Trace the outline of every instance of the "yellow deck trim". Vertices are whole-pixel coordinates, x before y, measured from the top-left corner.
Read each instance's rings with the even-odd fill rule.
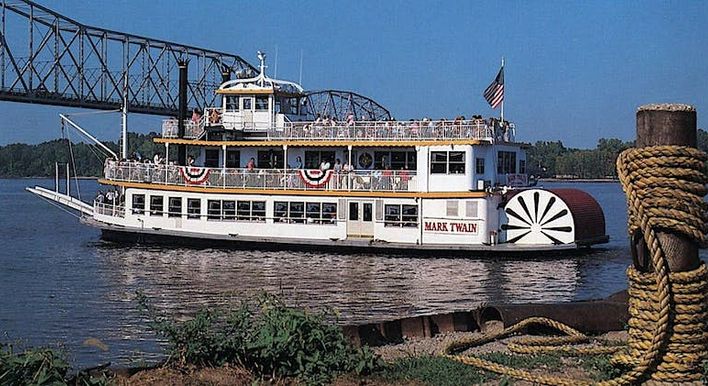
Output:
[[[360,147],[403,147],[426,146],[467,145],[478,145],[486,142],[475,139],[443,140],[410,140],[402,141],[392,140],[388,141],[340,140],[316,141],[312,140],[261,140],[239,141],[216,141],[196,140],[172,138],[163,138],[157,137],[153,139],[155,143],[165,143],[181,145],[221,147],[221,146],[234,147],[270,147],[287,145],[289,147],[341,147],[345,146]]]
[[[142,183],[115,181],[104,179],[99,179],[98,182],[103,185],[110,185],[131,188],[171,191],[225,194],[262,195],[284,195],[307,196],[348,197],[391,198],[485,198],[488,194],[482,191],[476,192],[412,192],[350,191],[292,190],[268,189],[223,188],[196,186],[169,185],[150,183]]]

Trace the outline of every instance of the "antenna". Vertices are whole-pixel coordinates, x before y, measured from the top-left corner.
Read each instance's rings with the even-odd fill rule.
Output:
[[[302,81],[303,63],[303,49],[301,49],[300,56],[300,62],[299,79],[298,84],[302,85]]]
[[[275,45],[275,55],[274,74],[273,78],[277,79],[278,67],[278,45]]]

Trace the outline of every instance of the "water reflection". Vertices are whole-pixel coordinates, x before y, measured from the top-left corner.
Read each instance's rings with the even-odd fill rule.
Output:
[[[546,302],[569,301],[577,298],[582,258],[539,260],[415,258],[360,254],[339,255],[330,253],[284,251],[242,251],[211,249],[166,249],[118,246],[106,243],[95,250],[105,268],[101,270],[119,290],[108,295],[115,301],[128,301],[133,291],[140,290],[155,300],[158,308],[171,313],[188,314],[199,307],[232,304],[262,291],[279,294],[288,304],[313,309],[330,309],[338,312],[340,323],[359,323],[439,312],[470,309],[489,302]]]

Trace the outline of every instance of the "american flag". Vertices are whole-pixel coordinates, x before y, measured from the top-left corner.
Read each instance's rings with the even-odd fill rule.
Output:
[[[492,108],[496,108],[504,99],[504,67],[502,66],[499,72],[494,80],[485,90],[483,95]]]

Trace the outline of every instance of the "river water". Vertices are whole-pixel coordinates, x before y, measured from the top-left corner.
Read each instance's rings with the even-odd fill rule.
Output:
[[[626,231],[626,206],[620,186],[615,183],[546,184],[545,187],[576,187],[593,195],[604,209],[610,242],[585,255],[550,259],[470,258],[447,258],[444,254],[411,257],[379,254],[342,254],[311,252],[172,248],[113,244],[101,241],[99,231],[80,224],[76,218],[24,191],[24,187],[38,185],[52,187],[53,180],[0,180],[0,335],[0,342],[20,341],[29,345],[58,345],[65,348],[73,365],[80,367],[111,361],[115,364],[128,365],[137,360],[151,360],[159,356],[159,345],[136,308],[135,291],[143,291],[160,311],[179,317],[192,314],[199,306],[233,304],[247,296],[266,291],[280,295],[288,304],[314,309],[326,308],[337,312],[341,322],[353,323],[475,308],[483,302],[561,302],[603,297],[627,287],[624,269],[629,265]],[[91,179],[79,182],[78,188],[86,202],[95,195],[97,183]],[[82,343],[89,338],[97,338],[109,347],[104,351]]]

